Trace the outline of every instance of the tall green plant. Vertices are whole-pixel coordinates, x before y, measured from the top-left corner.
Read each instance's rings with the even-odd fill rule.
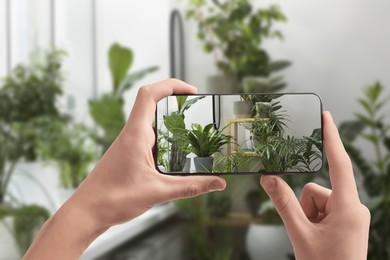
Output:
[[[390,239],[388,235],[390,232],[390,223],[388,220],[390,216],[390,126],[387,120],[387,114],[386,107],[389,103],[389,97],[383,97],[384,92],[384,88],[380,81],[366,87],[364,91],[364,97],[358,99],[363,112],[356,114],[356,120],[347,121],[342,123],[339,128],[340,133],[346,149],[357,171],[362,177],[362,188],[369,197],[367,205],[371,213],[371,221],[369,241],[369,250],[368,259],[390,259]],[[373,149],[372,158],[367,158],[366,149],[360,148],[355,142],[362,137]]]
[[[282,33],[278,30],[274,28],[275,23],[282,22],[286,22],[286,18],[277,5],[273,5],[267,8],[254,8],[250,0],[229,0],[225,1],[211,0],[189,0],[189,6],[187,10],[187,18],[192,19],[198,24],[198,37],[203,43],[203,50],[207,53],[212,53],[218,68],[226,75],[233,75],[237,77],[240,82],[249,76],[251,83],[247,82],[243,84],[244,92],[270,92],[273,88],[280,89],[285,86],[277,77],[267,82],[263,79],[269,77],[273,73],[284,69],[290,66],[290,62],[284,60],[272,61],[263,46],[265,40],[274,38],[279,39],[283,38]],[[265,83],[267,91],[261,91],[264,87]],[[252,91],[248,91],[249,84]],[[256,91],[252,90],[255,86]]]
[[[65,54],[63,50],[53,49],[43,55],[39,52],[35,57],[28,65],[19,65],[3,80],[0,92],[0,139],[1,143],[0,152],[0,204],[4,201],[4,197],[15,166],[23,158],[27,160],[32,161],[36,159],[38,154],[38,143],[46,141],[49,130],[48,126],[53,122],[65,122],[70,118],[58,109],[57,102],[58,98],[63,94],[62,89],[63,80],[62,67],[63,58]]]
[[[132,50],[117,43],[114,43],[110,48],[108,52],[108,64],[112,80],[112,91],[104,94],[100,97],[98,99],[89,101],[89,108],[91,116],[96,124],[100,127],[103,133],[95,136],[96,141],[102,146],[104,151],[106,151],[123,127],[126,121],[126,117],[123,110],[124,102],[124,97],[125,92],[131,89],[135,83],[147,75],[156,71],[159,68],[155,66],[148,67],[132,73],[128,73],[133,63],[134,55]]]

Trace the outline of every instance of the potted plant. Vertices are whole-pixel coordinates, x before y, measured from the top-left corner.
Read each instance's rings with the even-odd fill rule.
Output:
[[[214,158],[213,159],[212,155],[220,150],[222,146],[230,142],[231,136],[224,135],[222,130],[213,130],[214,124],[212,123],[207,125],[203,128],[200,124],[192,124],[192,130],[188,132],[188,138],[190,145],[191,152],[195,154],[194,162],[196,171],[205,172],[211,172],[212,170]]]
[[[198,23],[198,37],[203,43],[203,48],[206,53],[212,53],[221,75],[212,76],[209,83],[213,93],[236,93],[240,92],[243,79],[247,77],[256,77],[267,78],[274,72],[282,70],[291,64],[286,61],[271,61],[267,52],[263,47],[263,40],[273,38],[282,39],[282,35],[280,31],[273,28],[274,22],[285,22],[286,18],[277,6],[273,5],[268,8],[254,8],[250,0],[245,0],[239,1],[235,0],[219,1],[218,0],[206,1],[190,0],[186,15],[188,19],[192,19]]]
[[[193,105],[206,96],[201,96],[188,99],[189,96],[181,95],[176,97],[177,106],[178,110],[170,113],[170,114],[164,117],[164,125],[168,131],[168,133],[164,133],[160,128],[160,135],[168,142],[167,151],[165,151],[163,146],[160,145],[159,156],[164,156],[164,151],[169,154],[167,164],[167,170],[171,172],[177,172],[184,171],[189,172],[191,164],[190,158],[187,158],[187,155],[191,152],[189,146],[190,145],[187,136],[188,131],[185,124],[185,112]]]
[[[63,80],[62,71],[62,63],[64,51],[53,49],[43,55],[39,53],[35,55],[35,59],[29,65],[18,65],[13,70],[3,81],[0,90],[0,201],[0,208],[2,212],[0,219],[0,230],[9,230],[12,234],[16,224],[13,213],[16,209],[10,199],[12,196],[9,192],[9,186],[13,173],[23,164],[31,169],[31,163],[38,159],[38,144],[47,140],[47,134],[50,132],[48,127],[51,122],[67,122],[68,116],[60,112],[57,105],[57,100],[62,94],[62,86]],[[8,257],[7,252],[12,251],[12,245],[8,246],[5,241],[0,246],[6,246],[6,248],[1,248],[2,255]]]
[[[386,107],[389,103],[389,98],[384,96],[384,86],[379,82],[375,82],[365,88],[364,97],[358,99],[363,112],[356,114],[356,119],[343,122],[339,127],[339,131],[345,147],[354,165],[355,174],[359,175],[359,191],[362,195],[363,201],[370,210],[371,218],[368,253],[368,259],[389,259],[390,255],[390,241],[388,235],[390,231],[389,219],[390,215],[390,130],[387,114]],[[357,143],[358,139],[363,139],[373,147],[373,153],[369,155],[366,154],[368,146],[358,147],[362,144]]]
[[[92,164],[98,157],[95,144],[92,138],[92,131],[82,124],[70,123],[72,124],[51,124],[51,133],[49,137],[50,141],[50,145],[46,142],[41,144],[40,149],[41,154],[44,159],[55,162],[59,170],[60,192],[61,201],[65,201],[73,194],[75,190],[87,176],[90,170]]]
[[[92,118],[96,124],[100,128],[103,133],[99,133],[95,135],[95,141],[103,147],[103,153],[107,150],[116,137],[122,129],[126,121],[126,117],[123,110],[124,102],[123,96],[136,82],[144,77],[148,74],[155,71],[159,68],[155,66],[148,67],[132,73],[128,73],[132,65],[134,58],[132,50],[117,43],[114,43],[110,48],[108,52],[109,64],[109,68],[111,73],[112,83],[112,90],[110,93],[106,93],[97,99],[89,101],[89,110]]]

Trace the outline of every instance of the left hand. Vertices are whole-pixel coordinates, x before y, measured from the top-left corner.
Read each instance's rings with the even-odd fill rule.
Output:
[[[91,173],[81,185],[75,193],[43,227],[24,259],[75,259],[80,257],[83,252],[96,237],[112,226],[135,218],[154,206],[174,199],[197,196],[212,191],[223,190],[227,184],[223,178],[216,176],[172,176],[160,174],[155,168],[152,150],[155,144],[155,135],[152,126],[157,102],[163,98],[173,94],[196,94],[196,88],[176,79],[171,79],[140,88],[134,106],[126,124],[119,135]]]

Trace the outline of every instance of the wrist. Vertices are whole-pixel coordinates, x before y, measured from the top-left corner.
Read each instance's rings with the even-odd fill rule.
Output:
[[[34,242],[26,254],[23,259],[79,259],[82,254],[95,239],[108,229],[100,226],[89,214],[87,209],[75,199],[71,198],[46,222],[40,231]]]

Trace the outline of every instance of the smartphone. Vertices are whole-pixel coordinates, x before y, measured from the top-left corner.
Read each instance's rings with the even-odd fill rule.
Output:
[[[316,93],[253,94],[195,95],[175,95],[167,97],[158,102],[156,110],[155,127],[156,138],[155,161],[156,169],[161,173],[171,175],[213,175],[236,174],[279,174],[294,173],[305,174],[316,173],[322,168],[323,160],[322,101]]]

